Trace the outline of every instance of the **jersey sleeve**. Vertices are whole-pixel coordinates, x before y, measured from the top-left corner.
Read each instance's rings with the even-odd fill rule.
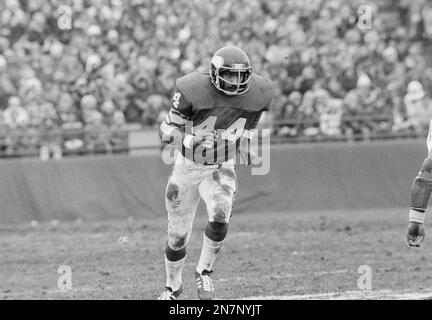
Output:
[[[255,113],[251,118],[247,128],[245,129],[249,130],[252,130],[256,128],[261,117],[264,110],[263,111]]]
[[[272,104],[273,98],[271,98],[267,104],[263,109],[262,111],[270,111],[270,108]]]
[[[180,126],[184,125],[186,121],[190,119],[192,115],[192,105],[185,96],[180,90],[176,89],[171,102],[171,107],[166,119],[167,123],[176,125]]]
[[[246,123],[246,125],[242,136],[247,139],[250,140],[254,137],[255,133],[255,128],[256,130],[259,121],[262,115],[263,111],[259,111],[261,112],[256,112],[250,117]]]
[[[267,95],[266,93],[267,99],[267,103],[264,107],[262,111],[269,111],[273,103],[274,99],[274,90],[275,88],[273,83],[270,83],[269,88],[267,90]]]
[[[186,122],[190,120],[192,115],[192,104],[188,100],[177,87],[171,101],[171,106],[170,110],[161,124],[160,128],[162,140],[166,142],[169,142],[176,138],[180,135],[183,136]]]

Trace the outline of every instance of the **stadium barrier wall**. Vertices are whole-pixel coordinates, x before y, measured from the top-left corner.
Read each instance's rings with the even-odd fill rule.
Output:
[[[248,168],[239,168],[239,188],[233,214],[252,212],[285,211],[288,215],[291,211],[339,209],[380,208],[407,207],[411,184],[427,153],[424,140],[397,141],[284,145],[272,145],[270,174],[263,176],[251,176]],[[42,162],[36,159],[0,160],[0,195],[1,203],[0,224],[17,224],[31,221],[74,220],[79,218],[85,220],[121,219],[130,217],[165,216],[164,191],[171,168],[162,163],[159,153],[142,156],[102,156],[67,158],[57,161]],[[205,211],[202,202],[198,210]]]

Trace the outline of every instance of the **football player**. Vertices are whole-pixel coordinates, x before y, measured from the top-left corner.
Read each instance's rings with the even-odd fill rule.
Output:
[[[432,189],[432,120],[430,120],[429,133],[427,139],[428,156],[424,161],[422,166],[417,176],[414,180],[411,189],[409,220],[408,230],[406,240],[407,247],[420,247],[425,237],[425,230],[424,225],[426,212]]]
[[[205,202],[208,216],[208,221],[203,234],[202,250],[195,271],[198,299],[210,300],[215,298],[215,290],[211,275],[214,269],[214,264],[227,233],[237,186],[235,165],[239,163],[251,164],[249,144],[252,134],[263,112],[269,109],[272,98],[272,82],[252,72],[250,60],[244,51],[236,47],[225,47],[218,50],[212,58],[209,73],[193,72],[177,80],[175,92],[173,96],[171,109],[160,127],[162,139],[178,146],[177,156],[165,191],[165,201],[168,214],[168,229],[165,253],[166,275],[166,284],[159,300],[174,300],[179,297],[182,291],[182,271],[186,257],[186,247],[190,238],[195,214],[200,198]]]

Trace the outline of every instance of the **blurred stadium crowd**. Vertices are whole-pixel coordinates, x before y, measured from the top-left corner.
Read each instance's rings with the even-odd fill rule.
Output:
[[[5,0],[0,3],[0,154],[39,153],[44,160],[50,155],[57,158],[68,152],[119,152],[127,148],[127,136],[123,133],[132,124],[147,128],[157,126],[168,110],[176,78],[194,70],[207,71],[212,53],[223,45],[233,44],[241,47],[250,55],[255,71],[270,78],[277,86],[272,113],[275,137],[337,137],[402,132],[424,132],[432,115],[431,97],[432,91],[431,41],[432,37],[432,5],[425,0],[381,0],[371,3],[371,29],[359,28],[359,7],[362,1],[322,0],[231,0],[225,1],[211,0]],[[65,5],[70,7],[71,29],[67,25],[68,14]]]

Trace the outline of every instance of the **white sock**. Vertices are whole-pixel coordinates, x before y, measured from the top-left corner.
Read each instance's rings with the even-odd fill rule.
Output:
[[[166,287],[172,288],[173,292],[175,292],[181,287],[182,281],[181,276],[182,278],[182,271],[186,258],[186,256],[180,260],[173,262],[168,260],[165,255],[166,273]]]
[[[203,242],[202,249],[198,264],[197,263],[196,271],[200,274],[205,270],[212,271],[213,269],[213,265],[215,261],[222,246],[222,240],[221,242],[217,242],[210,239],[204,234],[203,237]]]

